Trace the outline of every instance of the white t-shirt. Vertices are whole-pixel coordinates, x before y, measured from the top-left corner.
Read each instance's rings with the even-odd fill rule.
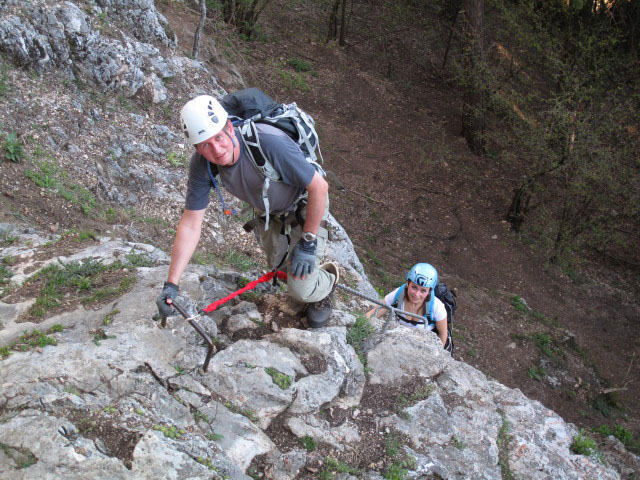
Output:
[[[436,321],[447,320],[447,313],[444,304],[436,296],[434,299],[433,312],[433,316]],[[430,325],[426,322],[416,325],[405,321],[406,317],[398,313],[396,316],[400,324],[411,327],[416,328],[432,330],[435,328],[435,325]],[[393,304],[396,294],[400,288],[404,288],[402,285],[385,296],[385,304],[390,306]],[[404,291],[399,295],[397,308],[404,310]],[[425,304],[425,313],[428,314],[429,304],[427,301]],[[416,321],[421,321],[415,317],[411,317],[411,320]]]

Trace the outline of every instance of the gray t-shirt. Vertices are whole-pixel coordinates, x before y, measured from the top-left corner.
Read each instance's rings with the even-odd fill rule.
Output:
[[[279,129],[269,125],[256,123],[260,138],[261,147],[272,165],[281,177],[282,181],[271,181],[268,193],[271,213],[278,214],[295,209],[294,202],[310,183],[315,173],[314,167],[308,163],[298,145]],[[238,160],[234,165],[226,167],[218,167],[225,189],[258,210],[265,210],[261,194],[264,177],[249,158],[244,142],[240,141],[241,152]],[[189,174],[185,207],[189,210],[201,210],[207,207],[209,200],[209,193],[212,186],[206,159],[195,152],[190,161]],[[240,138],[240,133],[236,128],[236,138]]]

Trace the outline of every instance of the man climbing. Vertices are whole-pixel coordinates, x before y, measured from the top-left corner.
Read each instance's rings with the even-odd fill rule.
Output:
[[[196,147],[190,161],[185,209],[178,225],[172,251],[168,277],[156,302],[161,315],[168,316],[171,312],[171,303],[178,294],[179,281],[198,244],[211,188],[218,186],[210,167],[216,171],[220,181],[229,192],[254,208],[254,218],[250,226],[256,228],[270,268],[278,268],[282,265],[288,265],[288,292],[295,300],[310,304],[307,309],[307,319],[310,327],[319,328],[327,322],[332,310],[332,293],[339,276],[337,265],[331,261],[321,265],[327,240],[328,184],[304,155],[296,143],[280,129],[264,123],[256,123],[261,149],[281,180],[269,182],[257,166],[240,132],[232,124],[225,109],[214,97],[201,95],[186,103],[181,111],[181,125],[187,141]]]

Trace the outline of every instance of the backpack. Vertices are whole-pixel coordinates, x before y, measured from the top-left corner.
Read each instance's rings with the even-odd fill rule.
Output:
[[[428,313],[424,316],[429,325],[434,325],[436,320],[433,320],[433,310],[434,298],[437,297],[444,304],[447,314],[447,327],[449,339],[445,347],[451,354],[453,351],[453,344],[452,331],[453,315],[457,307],[457,301],[455,293],[447,288],[446,284],[442,283],[438,283],[434,289],[435,297],[432,294],[429,303]],[[398,289],[391,305],[392,307],[397,308],[400,300],[403,296],[406,283]]]
[[[256,123],[264,123],[280,129],[296,142],[302,151],[307,161],[324,177],[325,173],[321,166],[322,158],[319,146],[319,141],[313,118],[298,107],[296,103],[286,104],[278,104],[258,88],[249,88],[224,96],[219,102],[227,112],[234,126],[239,127],[240,135],[248,153],[250,159],[264,178],[261,195],[264,205],[266,220],[264,229],[268,229],[269,221],[269,202],[267,193],[271,181],[281,181],[281,177],[274,168],[262,149]],[[218,172],[218,167],[208,162],[210,176],[217,190],[216,179]],[[295,202],[296,203],[307,196],[306,190]]]

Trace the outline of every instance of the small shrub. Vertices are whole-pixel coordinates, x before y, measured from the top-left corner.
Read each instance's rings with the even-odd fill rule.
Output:
[[[15,132],[11,132],[7,134],[2,146],[3,153],[6,160],[16,163],[18,163],[23,159],[24,153],[22,146],[18,140]]]
[[[553,355],[553,350],[551,349],[551,345],[552,341],[548,333],[534,333],[532,337],[534,345],[540,349],[540,350],[545,356],[550,357]]]
[[[325,472],[330,473],[334,472],[337,473],[345,473],[353,475],[358,475],[362,472],[356,468],[352,467],[347,464],[336,459],[331,457],[327,457],[324,462],[325,466]]]
[[[375,332],[374,328],[371,324],[368,318],[363,315],[359,315],[356,320],[356,321],[347,334],[347,343],[353,347],[362,364],[366,367],[366,358],[362,351],[362,344],[369,336]]]
[[[169,164],[174,167],[182,167],[186,165],[187,161],[186,157],[182,154],[178,154],[174,152],[169,152],[171,153],[168,153],[166,158]]]
[[[317,447],[317,446],[316,442],[314,438],[308,435],[306,435],[302,437],[301,436],[300,441],[301,445],[309,452],[315,451]]]
[[[240,271],[245,272],[258,266],[258,264],[245,254],[234,251],[230,251],[223,254],[223,258],[226,262]]]
[[[583,431],[585,430],[581,430],[579,434],[573,437],[572,443],[570,447],[571,451],[576,454],[588,456],[596,459],[600,461],[602,460],[602,454],[598,451],[596,442]]]
[[[530,379],[538,381],[542,380],[546,374],[545,368],[533,366],[528,370],[527,375]]]
[[[515,295],[515,296],[511,297],[510,302],[514,308],[520,312],[525,313],[529,313],[529,309],[524,300],[524,299],[519,296]]]
[[[225,437],[221,434],[211,433],[209,433],[205,435],[207,439],[211,440],[212,441],[218,441],[223,439]]]
[[[106,326],[110,325],[113,321],[114,317],[120,312],[119,310],[115,310],[105,315],[105,316],[102,321],[102,326]]]
[[[404,480],[409,472],[410,470],[414,470],[417,466],[417,462],[415,458],[408,456],[408,457],[401,459],[395,461],[388,469],[383,475],[383,478],[387,480]]]
[[[195,420],[201,420],[207,423],[210,423],[210,420],[208,416],[198,410],[195,410],[193,414]]]
[[[18,240],[18,236],[12,234],[12,231],[9,229],[0,229],[0,246],[8,246],[12,244]]]
[[[311,70],[312,68],[309,64],[309,63],[303,60],[295,58],[292,58],[286,61],[287,66],[291,67],[297,72],[307,72]]]

